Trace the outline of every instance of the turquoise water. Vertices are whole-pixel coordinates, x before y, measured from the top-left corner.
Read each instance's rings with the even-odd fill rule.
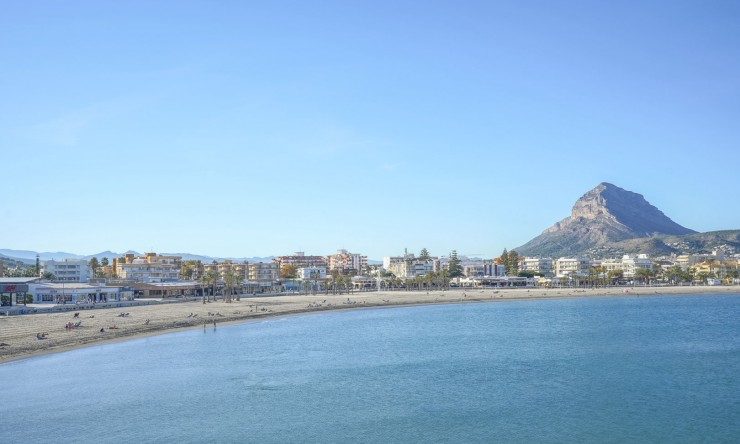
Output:
[[[740,438],[740,296],[684,296],[678,297],[605,298],[425,306],[326,313],[183,332],[87,348],[0,365],[0,442],[255,442],[260,443],[313,442],[422,443],[435,442],[607,443],[630,442],[738,442]]]

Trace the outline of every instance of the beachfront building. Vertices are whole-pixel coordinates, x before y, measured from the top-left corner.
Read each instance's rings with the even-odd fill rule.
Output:
[[[695,265],[704,262],[713,262],[723,263],[725,258],[723,250],[713,250],[711,254],[690,254],[680,255],[676,257],[676,261],[682,270],[686,271]]]
[[[402,278],[411,278],[419,276],[423,276],[433,271],[434,271],[434,259],[429,259],[425,260],[414,258],[412,254],[412,258],[390,262],[387,270],[397,277]]]
[[[133,297],[140,298],[160,298],[197,297],[203,296],[203,292],[208,292],[212,288],[203,288],[199,282],[193,281],[172,281],[168,282],[144,283],[132,283],[129,287],[133,293]],[[216,284],[216,291],[220,287]]]
[[[729,271],[736,270],[737,268],[737,263],[728,263],[722,264],[715,260],[711,260],[696,264],[690,268],[694,273],[695,276],[702,276],[715,277],[721,279],[727,275]]]
[[[165,282],[177,281],[180,276],[182,261],[181,256],[164,256],[153,253],[147,253],[142,257],[136,257],[132,254],[126,254],[122,261],[119,259],[114,259],[114,265],[116,269],[116,273],[120,279],[128,281],[148,283]]]
[[[591,265],[590,261],[584,257],[577,257],[571,258],[561,257],[555,261],[555,275],[560,276],[579,275],[583,276],[588,274],[588,270]]]
[[[86,260],[80,259],[71,259],[67,258],[60,261],[52,260],[45,261],[42,266],[42,275],[45,273],[51,273],[54,277],[54,281],[61,282],[72,282],[83,283],[88,282],[91,276],[90,269]]]
[[[272,282],[278,280],[279,276],[279,264],[275,262],[264,263],[264,262],[248,263],[248,280],[251,282]]]
[[[653,266],[652,262],[646,254],[640,254],[638,255],[625,255],[620,259],[606,259],[601,262],[601,266],[604,267],[607,273],[617,270],[622,271],[624,278],[635,278],[639,269],[645,269],[652,272]]]
[[[543,258],[537,257],[525,257],[520,264],[520,270],[524,272],[529,272],[547,277],[550,277],[554,275],[554,262],[552,258],[547,257]]]
[[[110,287],[99,285],[93,285],[85,283],[56,283],[32,283],[28,285],[28,292],[32,295],[34,303],[41,304],[68,304],[97,303],[114,302],[124,300],[133,300],[133,291],[122,287]]]
[[[350,274],[355,275],[363,273],[367,265],[367,257],[359,254],[353,254],[344,249],[339,249],[336,254],[327,256],[326,258],[328,269],[331,271],[337,271],[343,274]]]
[[[37,277],[0,277],[0,306],[7,307],[25,304],[30,285],[41,281],[41,278]]]
[[[206,264],[202,266],[205,273],[212,271],[218,274],[219,278],[222,279],[231,271],[235,274],[242,280],[247,280],[249,276],[249,265],[247,262],[235,263],[228,261],[220,262],[213,264]]]
[[[327,271],[326,267],[306,267],[302,268],[297,268],[297,278],[301,280],[313,280],[318,279],[322,280],[327,278]]]
[[[325,257],[321,256],[307,255],[303,252],[296,252],[291,256],[280,256],[273,259],[273,262],[277,263],[280,268],[287,266],[292,266],[297,269],[304,268],[327,268],[327,261]]]
[[[506,272],[505,267],[501,264],[491,262],[484,265],[484,272],[483,276],[496,277],[502,277],[506,276]]]

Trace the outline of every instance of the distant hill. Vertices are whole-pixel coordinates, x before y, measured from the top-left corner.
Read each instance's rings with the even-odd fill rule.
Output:
[[[128,253],[143,257],[142,253],[129,250],[123,253],[118,253],[110,251],[106,251],[90,255],[82,255],[65,252],[39,252],[27,250],[0,249],[0,261],[5,257],[6,259],[19,261],[28,264],[34,264],[36,259],[37,254],[42,262],[49,260],[82,259],[88,261],[95,256],[99,260],[106,257],[110,260],[121,257]],[[210,263],[214,261],[221,262],[225,260],[230,260],[234,262],[271,262],[274,256],[264,257],[255,257],[229,258],[215,257],[185,253],[157,253],[163,255],[181,256],[185,260],[199,260],[204,263]]]
[[[556,257],[586,254],[603,257],[626,253],[644,252],[653,255],[661,255],[685,251],[683,247],[690,245],[692,249],[704,249],[712,242],[718,243],[722,239],[730,243],[735,242],[731,235],[724,237],[706,233],[702,234],[677,224],[658,209],[646,201],[642,195],[628,191],[608,183],[601,183],[576,201],[572,209],[571,216],[557,223],[538,236],[516,249],[519,254],[529,256],[545,256]]]

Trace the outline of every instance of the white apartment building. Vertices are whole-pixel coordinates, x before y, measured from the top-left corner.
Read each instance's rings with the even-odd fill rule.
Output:
[[[620,259],[609,259],[602,261],[601,265],[605,268],[607,273],[616,270],[621,270],[624,278],[634,278],[638,269],[646,269],[652,272],[653,265],[647,254],[640,254],[638,255],[625,255]]]
[[[180,276],[182,258],[179,256],[160,256],[155,253],[147,253],[142,257],[136,257],[132,254],[127,254],[124,259],[125,263],[115,258],[114,263],[116,273],[120,279],[145,283],[152,283],[169,282],[178,280]]]
[[[80,259],[65,259],[60,261],[53,260],[45,261],[42,267],[42,274],[47,272],[53,274],[55,277],[54,281],[63,282],[74,282],[83,283],[88,282],[91,276],[90,269],[86,260]]]
[[[640,254],[638,255],[624,255],[622,259],[622,264],[623,276],[626,278],[635,278],[637,270],[641,269],[645,269],[652,272],[653,265],[647,254]]]
[[[433,259],[426,260],[414,259],[407,259],[409,260],[395,261],[390,263],[390,266],[387,270],[394,274],[397,277],[403,278],[404,277],[410,277],[423,276],[430,272],[434,271],[435,266]]]
[[[557,276],[580,275],[587,275],[590,267],[590,261],[584,257],[569,258],[561,257],[555,261],[555,273]]]
[[[326,267],[304,267],[297,269],[297,278],[303,280],[326,279],[327,275],[327,271]]]
[[[554,262],[552,258],[526,257],[521,261],[520,268],[521,271],[530,272],[542,275],[546,277],[550,277],[553,276],[554,266]]]

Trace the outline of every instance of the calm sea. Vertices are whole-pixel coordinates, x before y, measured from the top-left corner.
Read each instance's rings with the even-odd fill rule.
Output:
[[[352,442],[383,443],[478,442],[551,443],[740,442],[740,296],[684,296],[577,299],[445,305],[324,313],[176,333],[87,348],[0,365],[0,442],[216,442],[301,443]]]

